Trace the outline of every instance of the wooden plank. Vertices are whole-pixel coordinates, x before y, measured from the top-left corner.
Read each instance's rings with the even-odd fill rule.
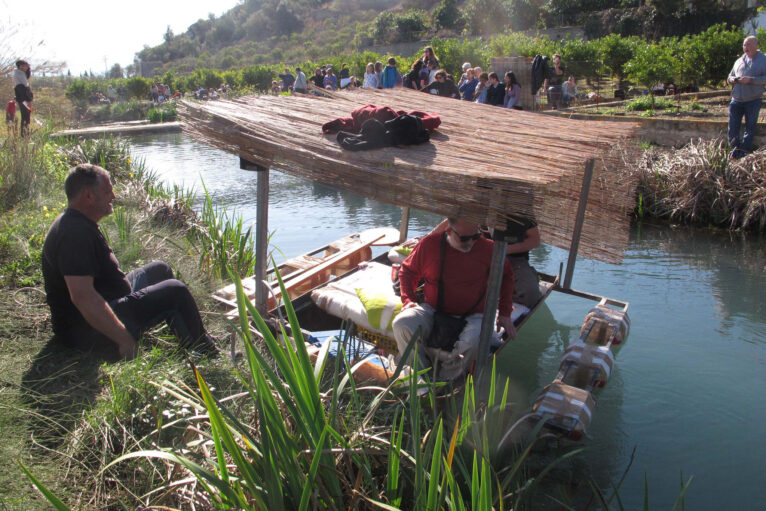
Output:
[[[593,175],[594,160],[590,159],[586,164],[586,167],[581,188],[580,198],[575,220],[572,237],[572,241],[570,246],[563,286],[565,288],[570,288],[577,256],[581,239],[587,204],[589,194]]]

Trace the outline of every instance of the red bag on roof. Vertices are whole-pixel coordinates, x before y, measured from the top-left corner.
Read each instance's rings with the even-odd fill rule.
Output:
[[[379,107],[369,104],[353,110],[351,117],[341,118],[325,123],[322,127],[322,131],[326,134],[336,133],[340,131],[344,131],[354,133],[359,133],[362,125],[366,120],[373,119],[383,122],[393,119],[401,115],[409,114],[418,117],[422,120],[423,128],[429,131],[435,130],[442,122],[437,114],[431,114],[420,111],[415,111],[407,112],[403,110],[396,111],[389,107]]]

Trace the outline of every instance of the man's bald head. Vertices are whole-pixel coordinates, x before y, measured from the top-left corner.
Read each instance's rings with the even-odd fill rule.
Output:
[[[752,35],[745,38],[743,42],[743,50],[746,55],[750,58],[754,57],[758,49],[758,39]]]

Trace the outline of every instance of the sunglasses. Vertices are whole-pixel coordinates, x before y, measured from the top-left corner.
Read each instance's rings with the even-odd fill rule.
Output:
[[[454,235],[458,237],[461,243],[466,243],[470,241],[476,241],[482,236],[481,231],[471,235],[460,235],[454,228],[450,228]]]

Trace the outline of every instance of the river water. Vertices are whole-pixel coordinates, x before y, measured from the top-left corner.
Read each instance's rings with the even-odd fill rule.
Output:
[[[630,302],[631,334],[617,356],[616,369],[606,388],[596,393],[597,408],[587,438],[581,442],[586,450],[582,460],[602,488],[620,479],[636,446],[636,456],[619,494],[626,509],[641,509],[647,475],[650,509],[670,509],[679,493],[680,477],[694,477],[686,498],[686,510],[766,509],[764,465],[766,458],[766,240],[701,229],[643,224],[632,229],[629,249],[622,266],[578,259],[572,287]],[[278,172],[272,172],[269,217],[273,245],[289,258],[356,231],[383,226],[399,227],[400,209]],[[195,142],[179,134],[134,138],[134,152],[167,183],[183,185],[201,192],[203,180],[215,202],[250,222],[254,221],[256,173],[240,170],[237,157]],[[555,292],[521,331],[518,339],[501,354],[498,364],[510,378],[515,402],[526,406],[555,375],[564,349],[577,339],[582,320],[594,303]],[[556,273],[567,252],[545,245],[531,253],[532,264],[543,272]],[[441,219],[433,214],[415,211],[411,217],[410,234],[424,234]]]

